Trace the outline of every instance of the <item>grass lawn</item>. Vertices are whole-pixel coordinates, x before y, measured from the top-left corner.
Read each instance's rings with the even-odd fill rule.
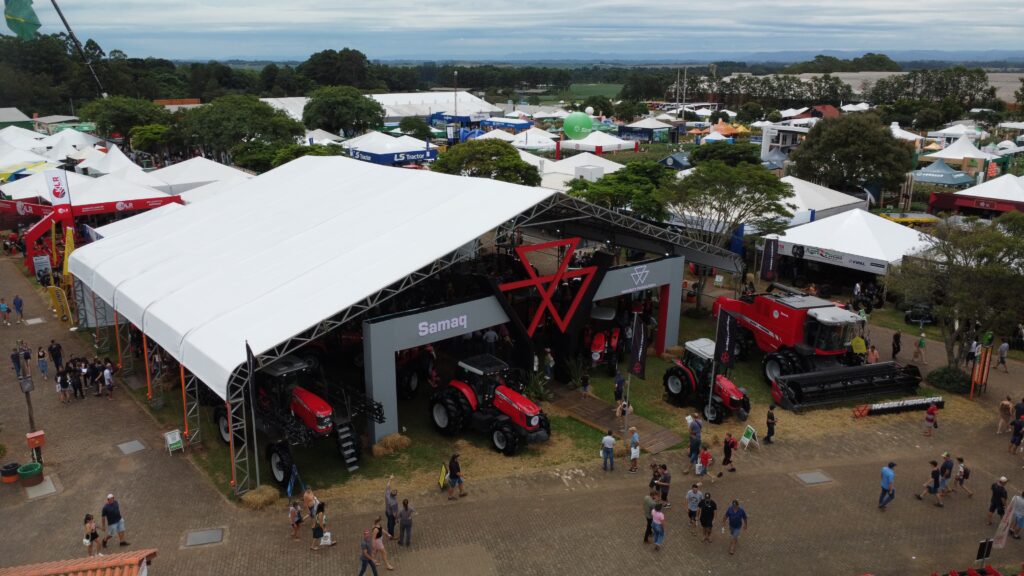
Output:
[[[881,309],[877,309],[870,314],[870,324],[894,330],[900,330],[904,332],[903,343],[903,349],[908,349],[908,340],[913,345],[919,332],[917,325],[909,325],[904,322],[904,312],[893,306],[887,306]],[[940,329],[934,325],[927,325],[923,328],[927,338],[942,345],[943,339]],[[1011,349],[1007,355],[1011,360],[1024,361],[1024,350]],[[999,345],[999,336],[995,337],[995,347]],[[883,345],[888,346],[886,341]]]
[[[618,95],[622,88],[623,84],[605,83],[597,83],[595,84],[572,84],[569,90],[572,94],[575,100],[583,100],[591,96],[605,96],[613,100]],[[540,99],[543,104],[557,103],[561,98],[561,93],[550,93],[552,94],[541,95]]]

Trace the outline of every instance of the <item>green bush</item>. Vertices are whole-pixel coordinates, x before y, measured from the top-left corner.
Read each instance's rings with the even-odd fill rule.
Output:
[[[548,386],[548,382],[544,377],[542,373],[538,372],[529,375],[526,382],[523,393],[531,400],[538,403],[552,400],[554,395]]]
[[[948,366],[931,371],[926,377],[927,383],[936,388],[946,391],[961,394],[965,394],[969,391],[970,385],[970,380],[969,375],[958,368]]]
[[[589,369],[589,363],[585,362],[583,358],[577,357],[565,362],[565,367],[569,376],[569,380],[565,385],[570,389],[577,389],[580,385],[582,375]]]
[[[707,308],[691,307],[684,310],[683,315],[688,318],[701,320],[709,318],[711,315],[711,311]]]

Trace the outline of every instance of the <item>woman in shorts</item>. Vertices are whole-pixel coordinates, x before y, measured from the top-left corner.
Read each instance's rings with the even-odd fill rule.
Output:
[[[93,515],[89,514],[86,514],[84,520],[84,535],[83,542],[87,543],[87,552],[89,557],[93,557],[100,547],[97,542],[99,539],[98,533]]]

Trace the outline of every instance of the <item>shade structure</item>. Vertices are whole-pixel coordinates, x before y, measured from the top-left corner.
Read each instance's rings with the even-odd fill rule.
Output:
[[[16,164],[36,163],[50,161],[45,157],[35,152],[17,148],[5,142],[0,142],[0,169],[6,168]]]
[[[706,108],[701,108],[694,111],[695,114],[699,117],[710,117],[714,112],[713,110]]]
[[[63,130],[39,141],[38,147],[33,150],[52,160],[60,161],[72,154],[91,148],[98,144],[103,142],[100,138],[75,130]]]
[[[108,238],[147,225],[148,223],[165,215],[183,208],[183,205],[178,203],[170,203],[153,209],[140,212],[129,217],[118,220],[104,226],[97,228],[92,231],[93,241],[97,240],[101,238]]]
[[[230,167],[202,157],[195,157],[154,171],[150,174],[167,184],[159,189],[172,194],[178,194],[214,182],[252,178],[250,174],[236,168]]]
[[[870,110],[871,106],[865,102],[855,104],[847,104],[840,107],[843,112],[861,112],[865,111]]]
[[[893,136],[897,139],[916,142],[921,140],[924,138],[919,135],[901,128],[898,122],[892,122],[890,126],[890,130]]]
[[[485,133],[475,139],[480,140],[485,140],[494,139],[507,142],[511,142],[515,140],[515,136],[503,130],[497,129]]]
[[[778,239],[780,254],[882,275],[886,274],[891,266],[900,262],[905,255],[917,253],[931,246],[930,236],[859,209],[854,209],[813,222],[788,229],[782,234],[766,236]]]
[[[123,168],[108,174],[116,177],[131,183],[138,184],[159,190],[163,187],[168,186],[165,182],[156,177],[150,172],[146,172],[140,168],[139,169],[131,168]]]
[[[206,200],[220,193],[239,185],[249,179],[248,175],[241,177],[213,182],[196,187],[183,192],[179,195],[182,201],[186,204],[190,204]]]
[[[666,113],[662,113],[654,117],[654,119],[663,122],[678,122],[682,121],[682,118],[677,117],[671,114]]]
[[[39,172],[27,177],[0,186],[0,191],[4,196],[13,200],[33,200],[49,197],[48,180],[43,172]],[[67,184],[72,195],[78,188],[91,181],[91,178],[74,172],[66,172]]]
[[[8,126],[0,130],[0,140],[7,143],[16,148],[24,150],[30,150],[39,145],[40,140],[47,135],[16,126]]]
[[[673,127],[672,125],[653,118],[645,118],[641,120],[627,125],[628,128],[653,130],[664,129],[669,129]]]
[[[716,132],[725,136],[733,136],[739,133],[739,130],[732,126],[726,123],[721,120],[720,119],[718,123],[710,127],[711,132]]]
[[[316,144],[339,143],[344,139],[340,136],[322,129],[316,129],[311,131],[307,131],[301,143],[309,145],[311,143]]]
[[[102,204],[132,203],[155,198],[165,199],[168,195],[163,192],[150,187],[128,181],[112,174],[108,174],[97,178],[90,178],[75,189],[69,185],[69,192],[71,204],[75,206]],[[45,197],[43,202],[48,202]]]
[[[724,142],[729,140],[729,137],[718,132],[712,131],[706,136],[702,139],[702,143],[709,142]]]
[[[372,131],[357,137],[343,142],[341,146],[349,151],[350,156],[357,159],[384,165],[393,165],[416,161],[433,160],[437,155],[437,148],[425,142],[408,136],[392,137],[378,132]]]
[[[967,197],[1024,203],[1024,179],[1011,174],[1007,174],[966,189],[958,191],[954,194],[959,197]]]
[[[70,260],[72,274],[158,343],[223,399],[229,376],[245,359],[246,340],[257,355],[320,323],[472,241],[552,195],[553,191],[490,180],[411,170],[399,170],[344,157],[303,157],[206,200],[190,205],[140,227],[76,250]]]
[[[68,154],[67,157],[73,160],[82,161],[104,155],[106,152],[98,146],[93,146]]]
[[[971,176],[956,170],[945,163],[945,161],[940,159],[918,170],[912,172],[914,182],[952,186],[958,186],[973,184],[976,180]]]
[[[108,174],[124,169],[141,171],[142,169],[125,155],[116,145],[112,145],[104,156],[95,156],[78,164],[77,168],[87,170],[91,173]]]
[[[784,118],[791,118],[802,114],[810,110],[810,108],[804,107],[793,109],[793,108],[782,110],[780,111],[780,115]]]
[[[972,126],[959,124],[955,124],[941,130],[929,132],[928,136],[949,139],[967,137],[973,140],[986,137],[988,133]]]
[[[592,132],[584,138],[577,140],[567,140],[562,143],[562,149],[595,152],[599,150],[603,152],[619,151],[624,150],[632,150],[636,148],[636,143],[618,138],[603,132]]]
[[[793,214],[789,224],[794,225],[823,219],[840,213],[859,208],[868,209],[868,199],[860,199],[850,195],[791,176],[784,176],[781,181],[791,186],[793,196],[784,202],[793,206],[790,210]]]
[[[998,155],[986,153],[976,147],[967,136],[962,136],[952,144],[945,148],[936,152],[926,155],[925,158],[935,159],[952,160],[977,159],[988,160],[999,159]]]
[[[558,161],[548,162],[544,163],[544,173],[559,173],[572,175],[576,175],[576,168],[590,166],[601,168],[604,174],[609,174],[618,171],[625,167],[624,165],[590,153],[586,152],[574,155]]]
[[[519,149],[536,150],[554,150],[556,146],[555,140],[550,137],[550,135],[542,136],[531,131],[532,129],[517,134],[511,142],[513,146]]]

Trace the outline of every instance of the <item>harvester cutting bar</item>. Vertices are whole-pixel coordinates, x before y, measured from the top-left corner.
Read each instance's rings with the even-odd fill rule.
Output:
[[[801,374],[781,376],[776,379],[773,388],[773,396],[784,408],[797,411],[811,407],[844,402],[849,399],[896,393],[914,393],[921,380],[921,373],[915,365],[902,366],[892,361],[875,364],[837,368]]]

